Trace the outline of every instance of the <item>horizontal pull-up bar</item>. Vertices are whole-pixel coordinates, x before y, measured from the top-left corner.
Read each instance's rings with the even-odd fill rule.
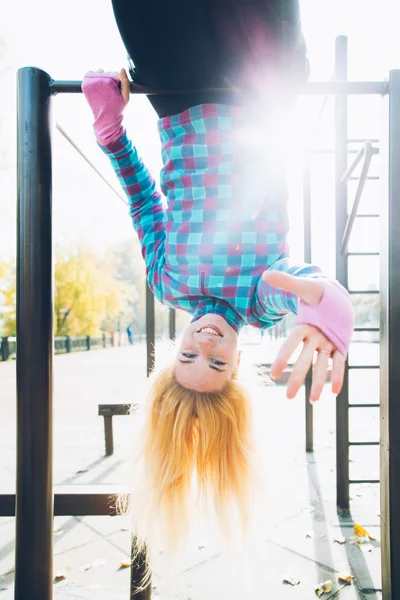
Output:
[[[383,96],[389,93],[389,84],[387,81],[375,82],[362,82],[332,81],[330,82],[308,82],[301,87],[300,93],[304,95],[335,95],[339,94],[354,95],[379,95]],[[142,95],[171,95],[203,92],[212,93],[243,93],[243,90],[232,89],[228,88],[208,88],[201,90],[157,90],[133,83],[131,83],[131,93]],[[69,81],[59,80],[51,82],[51,90],[53,94],[64,93],[81,93],[81,81]]]

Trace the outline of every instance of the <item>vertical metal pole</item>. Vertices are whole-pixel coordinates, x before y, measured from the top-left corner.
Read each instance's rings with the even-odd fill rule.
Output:
[[[154,363],[155,341],[155,306],[154,297],[150,289],[148,284],[146,282],[146,334],[147,356],[147,376],[149,376],[152,371]]]
[[[304,232],[304,260],[308,263],[312,263],[311,205],[311,158],[310,153],[307,153],[305,158],[303,172],[303,210]],[[305,424],[306,452],[312,452],[314,448],[313,439],[313,406],[309,403],[312,380],[312,367],[306,376],[305,385]]]
[[[400,174],[399,170],[400,158],[400,69],[390,73],[389,123],[387,128],[389,155],[385,157],[388,164],[387,197],[382,200],[381,227],[381,279],[380,366],[380,402],[381,440],[380,447],[381,531],[382,588],[384,600],[394,600],[398,594],[400,583],[400,457],[400,406],[399,402],[400,388],[399,352],[400,326]],[[388,145],[382,144],[383,150]]]
[[[176,311],[170,307],[169,312],[169,337],[170,341],[175,339],[176,331]]]
[[[53,313],[52,274],[52,178],[50,120],[50,77],[44,72],[31,67],[20,69],[18,74],[18,154],[17,263],[17,451],[15,600],[52,600],[53,576],[53,503],[52,470]]]
[[[132,560],[130,584],[131,590],[131,599],[138,600],[151,600],[152,592],[151,578],[147,586],[142,590],[141,587],[146,576],[147,563],[146,552],[136,553],[135,538],[134,536],[132,539]]]
[[[342,178],[347,168],[348,149],[347,109],[348,99],[345,94],[338,94],[335,99],[335,185],[336,215],[336,278],[344,287],[348,288],[348,257],[341,254],[341,244],[347,220],[347,182],[342,182]],[[337,491],[337,503],[338,507],[345,510],[349,510],[349,434],[348,365],[346,361],[345,374],[343,388],[336,401],[336,437]],[[347,39],[344,35],[336,38],[335,53],[335,77],[337,81],[347,81]]]
[[[7,361],[10,355],[9,342],[8,337],[4,337],[2,338],[1,339],[1,347],[0,360],[5,361]]]

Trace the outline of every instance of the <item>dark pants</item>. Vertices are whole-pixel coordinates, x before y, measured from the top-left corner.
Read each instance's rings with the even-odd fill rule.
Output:
[[[280,71],[282,61],[291,48],[300,55],[300,63],[305,61],[305,47],[297,42],[302,40],[298,0],[112,0],[116,22],[128,54],[134,64],[134,82],[156,89],[189,90],[185,94],[148,96],[159,117],[177,114],[192,106],[205,103],[240,104],[244,97],[234,92],[206,92],[207,88],[232,88],[249,90],[254,87],[259,79],[267,80],[272,69]],[[290,23],[288,36],[283,36],[283,23]]]

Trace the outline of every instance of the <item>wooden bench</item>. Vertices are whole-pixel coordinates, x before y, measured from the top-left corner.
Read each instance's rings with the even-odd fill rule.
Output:
[[[114,416],[125,416],[130,414],[137,409],[137,405],[125,404],[102,404],[98,406],[98,415],[104,417],[105,446],[105,451],[107,456],[113,455],[114,451],[113,426],[112,420]]]

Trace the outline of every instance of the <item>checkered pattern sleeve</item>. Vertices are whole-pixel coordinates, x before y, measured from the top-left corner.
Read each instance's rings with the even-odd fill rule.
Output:
[[[151,288],[157,299],[162,301],[161,276],[165,260],[165,214],[161,194],[157,191],[154,179],[140,158],[136,149],[125,133],[118,141],[100,149],[109,157],[113,168],[128,198],[131,218],[142,248],[142,255],[145,261],[148,281]]]
[[[258,282],[255,294],[252,301],[252,313],[262,324],[270,327],[273,326],[281,320],[289,313],[297,314],[298,306],[298,299],[296,295],[276,288],[266,283],[261,277]],[[322,277],[321,272],[319,268],[310,264],[295,265],[291,264],[289,258],[284,258],[275,262],[269,269],[281,271],[299,277]]]

